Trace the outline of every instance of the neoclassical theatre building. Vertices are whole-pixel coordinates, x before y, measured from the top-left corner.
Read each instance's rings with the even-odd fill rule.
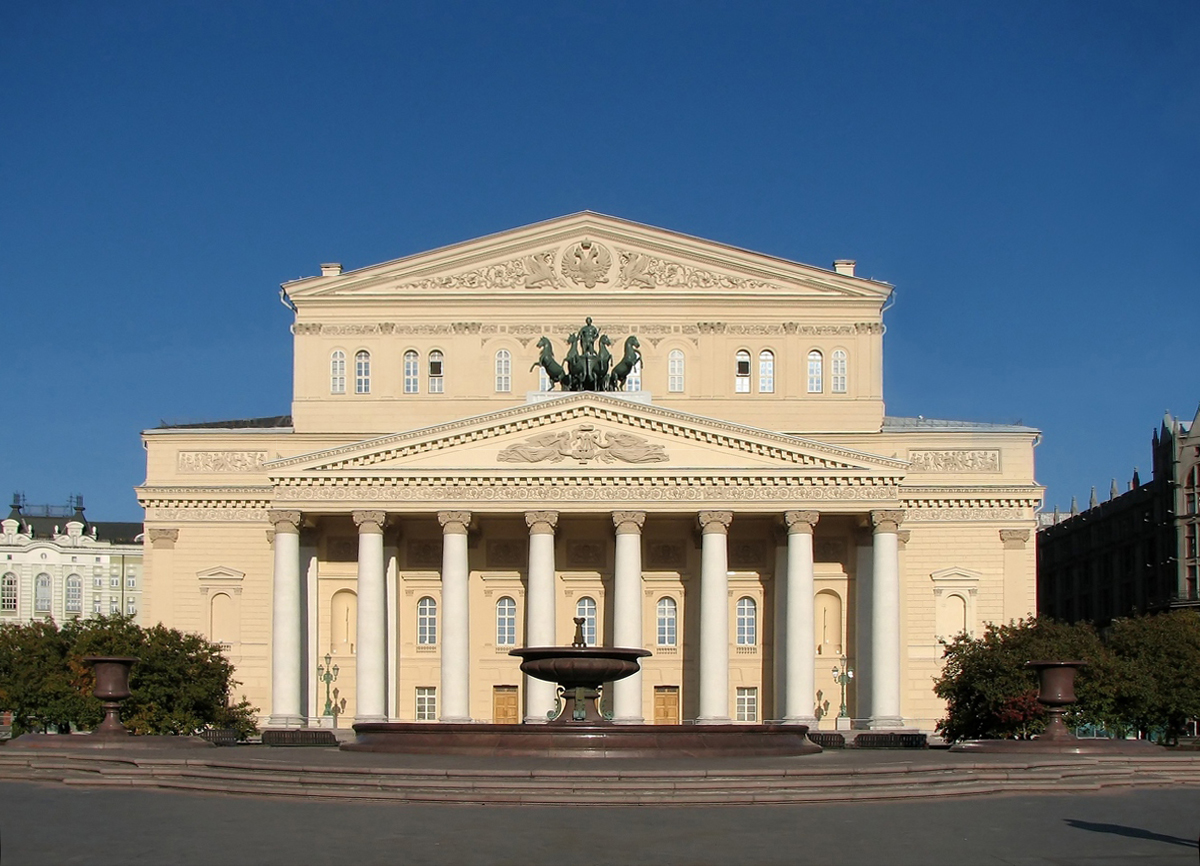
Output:
[[[322,264],[320,275],[283,284],[283,298],[295,311],[292,415],[146,430],[147,479],[137,491],[146,513],[145,619],[204,633],[225,647],[247,695],[270,726],[325,725],[352,720],[544,721],[556,702],[552,686],[523,678],[511,647],[570,643],[580,616],[587,642],[651,650],[640,674],[615,685],[604,701],[617,721],[654,723],[789,720],[812,724],[931,730],[943,711],[931,688],[940,666],[940,639],[1032,613],[1035,605],[1034,513],[1043,494],[1034,477],[1034,428],[887,416],[882,392],[884,315],[892,286],[857,276],[853,260],[815,268],[587,211],[358,270]],[[851,668],[843,716],[838,673]],[[555,385],[560,369],[589,372]]]

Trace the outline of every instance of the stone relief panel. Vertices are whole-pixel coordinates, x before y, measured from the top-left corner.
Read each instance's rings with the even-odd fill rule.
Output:
[[[911,464],[910,471],[915,472],[940,473],[997,473],[1001,471],[999,450],[916,450],[908,452]]]
[[[183,473],[233,473],[258,471],[263,463],[268,459],[268,451],[230,451],[180,451],[177,455],[177,471]]]
[[[268,522],[267,509],[217,508],[147,508],[147,520],[177,521],[246,522]]]
[[[729,563],[731,567],[736,568],[757,569],[766,566],[767,544],[762,541],[744,541],[732,540],[729,545]]]
[[[523,539],[489,539],[486,546],[486,563],[489,568],[506,569],[524,569],[527,564],[527,542]]]
[[[442,565],[442,545],[440,539],[412,539],[407,542],[406,549],[406,564],[408,568],[421,569],[440,569]]]
[[[448,289],[565,287],[565,281],[554,271],[555,250],[546,250],[517,259],[450,275],[434,277],[411,281],[395,286],[394,291],[423,291]]]
[[[600,541],[569,541],[566,546],[566,558],[568,566],[592,569],[603,569],[606,565],[606,544]]]
[[[618,288],[654,288],[659,287],[701,289],[719,288],[737,290],[780,290],[780,285],[750,278],[732,276],[663,259],[643,253],[618,249],[620,268]]]
[[[845,539],[825,539],[819,538],[815,540],[814,551],[815,562],[846,562],[847,546]]]
[[[662,445],[630,433],[597,430],[594,425],[581,425],[573,429],[537,435],[503,449],[496,458],[501,462],[518,463],[560,462],[567,458],[584,464],[594,461],[609,464],[617,462],[638,464],[664,462],[669,459]]]
[[[646,547],[646,567],[653,569],[682,569],[686,567],[687,561],[687,550],[684,540],[674,540],[662,541],[656,540],[647,542]]]
[[[929,509],[907,510],[906,515],[906,522],[963,521],[1018,520],[1030,518],[1032,511],[1027,509],[1013,508],[941,508],[937,509]]]

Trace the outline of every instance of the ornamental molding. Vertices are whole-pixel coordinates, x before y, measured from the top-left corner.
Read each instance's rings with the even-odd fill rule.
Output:
[[[636,435],[617,431],[598,430],[594,425],[584,424],[569,430],[544,433],[511,445],[501,451],[497,458],[500,462],[519,463],[561,462],[565,459],[575,460],[580,466],[596,461],[608,464],[619,462],[637,464],[665,462],[669,459],[663,446]]]
[[[556,250],[550,249],[537,252],[518,258],[449,275],[429,277],[395,285],[393,291],[433,291],[451,289],[523,288],[565,288],[567,284],[554,268]]]
[[[618,249],[620,271],[617,288],[719,289],[749,291],[782,291],[783,287],[778,284],[747,277],[733,276],[636,251]]]
[[[306,455],[271,461],[267,469],[276,476],[283,470],[307,465],[311,471],[348,469],[371,466],[401,458],[444,450],[501,436],[573,420],[586,421],[594,419],[703,444],[723,447],[804,467],[860,472],[865,461],[876,471],[896,469],[896,477],[874,483],[895,483],[906,466],[906,461],[858,452],[825,443],[693,416],[660,407],[639,403],[635,413],[624,399],[588,393],[529,406],[514,407],[479,418],[464,419],[427,429],[395,434]],[[282,479],[281,483],[294,483],[293,479]]]
[[[975,450],[909,450],[910,471],[917,473],[997,473],[1001,472],[1000,453],[999,449]]]
[[[146,508],[147,520],[201,522],[268,522],[266,509],[210,508],[184,507],[180,508]]]
[[[178,472],[195,474],[253,472],[259,471],[262,465],[269,457],[269,452],[265,451],[223,450],[225,451],[178,451],[176,468]]]
[[[1032,508],[963,508],[947,508],[938,510],[908,511],[906,522],[938,522],[1028,520],[1032,518]]]

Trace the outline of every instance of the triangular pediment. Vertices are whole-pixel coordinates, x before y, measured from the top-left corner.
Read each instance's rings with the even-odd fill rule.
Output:
[[[434,427],[376,438],[316,453],[272,461],[263,466],[274,480],[343,476],[350,477],[425,474],[441,476],[512,474],[666,473],[754,475],[783,473],[895,483],[904,473],[907,462],[648,405],[620,397],[587,392],[571,394]]]
[[[628,292],[674,294],[733,293],[884,300],[892,289],[888,284],[847,275],[596,213],[582,212],[356,270],[293,281],[283,287],[294,303],[341,298],[381,298],[439,293],[460,295],[544,292],[589,296]]]

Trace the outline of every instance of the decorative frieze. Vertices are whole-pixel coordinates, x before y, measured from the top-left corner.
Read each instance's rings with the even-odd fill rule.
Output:
[[[296,502],[359,502],[363,501],[436,503],[453,501],[510,503],[563,502],[585,503],[592,502],[624,503],[637,502],[794,502],[798,499],[833,501],[886,501],[895,499],[895,489],[867,487],[805,487],[801,484],[773,486],[663,486],[655,487],[638,485],[634,479],[600,479],[624,483],[607,486],[539,486],[469,485],[455,486],[422,479],[394,479],[401,483],[395,486],[286,487],[279,490],[277,500]],[[679,479],[654,479],[654,481],[677,483]]]
[[[292,333],[295,335],[313,335],[321,333],[323,325],[319,323],[306,322],[306,323],[297,322],[292,325]]]
[[[637,464],[663,462],[669,460],[662,446],[630,433],[599,430],[589,424],[571,429],[542,434],[509,446],[500,452],[497,459],[502,462],[556,463],[569,459],[585,464],[595,460],[607,464],[618,462]]]
[[[1032,513],[1030,509],[1014,508],[944,508],[940,509],[925,509],[914,511],[909,511],[907,518],[910,522],[940,522],[1018,520],[1027,519]]]
[[[909,452],[910,471],[932,473],[997,473],[1001,471],[999,450],[914,450]]]
[[[781,291],[781,286],[761,280],[719,273],[714,271],[664,259],[639,252],[617,249],[620,265],[619,288],[719,289],[753,291],[758,290]]]
[[[159,508],[151,507],[146,509],[146,520],[173,522],[267,522],[267,509],[229,508]]]
[[[178,451],[176,470],[181,473],[232,473],[260,471],[261,464],[269,459],[269,451],[260,451],[226,450],[228,451]]]

